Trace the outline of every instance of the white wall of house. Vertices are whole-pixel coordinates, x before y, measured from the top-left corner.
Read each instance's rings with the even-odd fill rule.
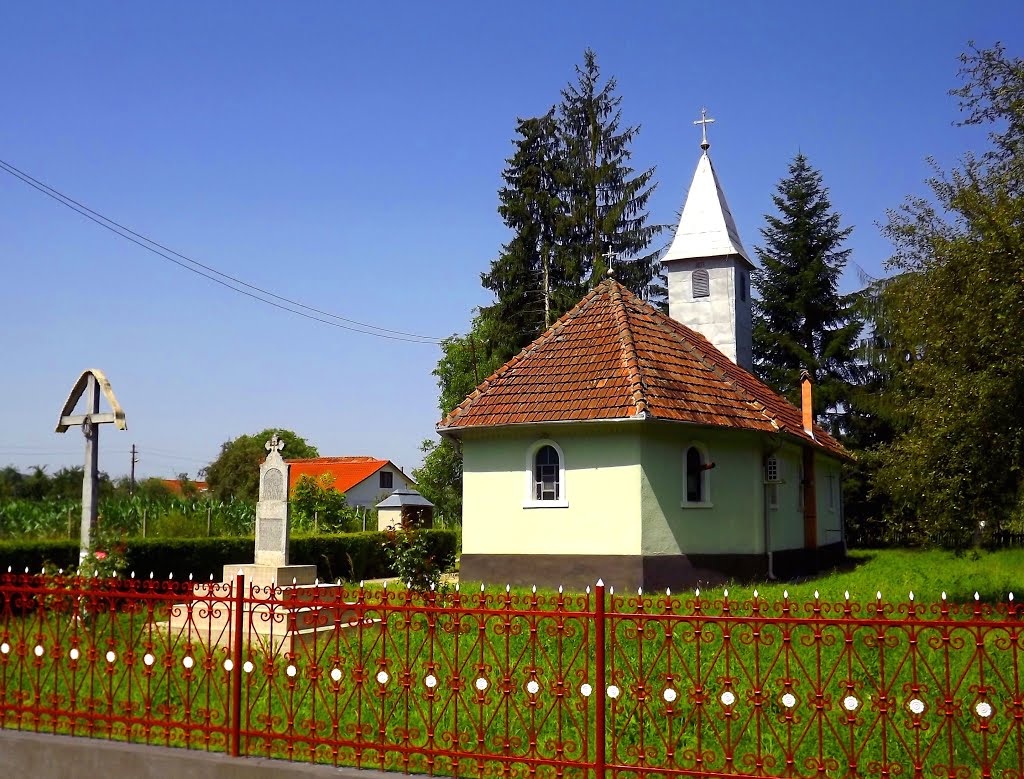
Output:
[[[354,506],[372,508],[396,489],[415,485],[413,481],[400,472],[397,468],[386,464],[382,469],[355,485],[345,492],[347,506]],[[392,474],[392,487],[383,489],[380,485],[380,472],[388,472]]]
[[[640,445],[630,423],[605,425],[603,430],[594,426],[553,425],[491,431],[467,431],[463,439],[464,474],[463,489],[463,554],[637,554],[641,553],[640,490]],[[560,501],[545,504],[532,500],[532,450],[544,441],[554,442],[563,454],[564,479]]]
[[[632,554],[655,555],[696,554],[763,554],[765,550],[765,457],[773,450],[780,463],[775,505],[768,509],[772,551],[804,548],[801,476],[802,451],[800,445],[752,432],[665,423],[621,422],[602,425],[559,426],[467,432],[463,440],[464,470],[463,552],[467,554]],[[532,506],[529,494],[532,477],[531,452],[543,441],[554,442],[563,453],[564,479],[561,505]],[[840,542],[839,463],[830,457],[817,456],[818,545]],[[716,466],[705,474],[706,501],[696,505],[686,501],[686,450],[696,444]],[[835,491],[831,500],[827,492],[831,482]]]
[[[642,548],[645,555],[701,553],[760,553],[764,552],[760,444],[756,433],[675,424],[647,425],[642,444],[643,481],[642,494],[643,530]],[[704,474],[708,500],[700,505],[685,502],[686,468],[686,451],[692,445],[697,445],[716,466]]]
[[[842,499],[841,466],[836,460],[818,455],[816,459],[817,484],[818,546],[837,543],[843,540],[842,531]]]

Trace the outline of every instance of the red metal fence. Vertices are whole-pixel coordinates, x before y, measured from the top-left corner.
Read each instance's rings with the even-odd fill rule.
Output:
[[[7,575],[0,578],[0,726],[326,763],[455,776],[627,777],[674,776],[851,777],[855,776],[1024,777],[1024,705],[1019,668],[1024,621],[1016,604],[819,601],[800,603],[727,597],[616,595],[599,586],[586,595],[325,588],[275,589],[216,584]]]

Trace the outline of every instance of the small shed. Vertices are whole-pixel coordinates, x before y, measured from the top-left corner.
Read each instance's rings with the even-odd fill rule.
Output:
[[[378,530],[383,531],[390,527],[415,528],[432,528],[432,518],[434,504],[424,497],[417,491],[411,488],[398,488],[376,506],[378,518]]]

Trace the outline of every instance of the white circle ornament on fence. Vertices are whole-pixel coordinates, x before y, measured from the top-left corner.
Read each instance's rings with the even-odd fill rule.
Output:
[[[856,697],[852,695],[847,695],[843,700],[843,706],[847,711],[852,712],[856,710],[859,706],[860,702]]]
[[[80,655],[78,648],[72,648],[69,653],[69,656],[72,661],[76,661],[79,659]]]
[[[335,668],[331,670],[330,675],[331,679],[336,683],[340,682],[342,677],[342,673],[339,668]]]
[[[0,644],[0,653],[7,655],[10,651],[10,646],[7,642],[3,642],[5,643]]]
[[[609,698],[616,699],[619,697],[620,693],[618,686],[614,685],[610,685],[607,689],[607,694]]]
[[[108,663],[114,663],[116,659],[116,654],[112,650],[105,653],[105,658]]]
[[[233,661],[229,658],[224,661],[223,666],[224,670],[230,672],[233,668]]]
[[[155,661],[155,657],[150,653],[146,653],[143,658],[143,661],[146,666],[152,666]]]
[[[580,688],[580,692],[583,697],[590,697],[593,691],[591,684],[583,683]]]
[[[722,693],[720,697],[721,703],[726,706],[732,706],[735,702],[736,698],[733,692],[727,690]]]
[[[787,708],[792,708],[796,706],[797,701],[794,695],[790,693],[787,693],[782,696],[781,703]]]
[[[666,688],[663,693],[663,697],[666,702],[670,703],[674,702],[677,698],[677,692],[672,688]]]
[[[483,677],[476,678],[475,686],[478,691],[482,692],[486,690],[488,686],[488,682],[487,679]]]
[[[992,716],[993,712],[992,705],[985,701],[981,701],[975,705],[975,710],[978,716],[986,719]]]
[[[427,688],[433,689],[437,686],[438,680],[433,674],[430,674],[425,677],[424,682]]]
[[[183,666],[187,669],[191,669],[194,664],[194,659],[190,656],[185,655],[182,661]]]
[[[287,676],[291,677],[295,677],[297,673],[297,668],[293,665],[289,665],[286,669]]]
[[[247,660],[243,665],[243,669],[245,673],[251,673],[254,669],[254,664],[250,661]]]
[[[540,686],[536,680],[530,680],[527,685],[527,691],[532,695],[537,695],[540,689]]]
[[[915,698],[909,701],[908,706],[909,710],[915,715],[919,715],[923,713],[925,709],[925,705],[923,701]]]
[[[40,657],[44,654],[44,650],[42,645],[36,645],[34,649],[34,653],[36,657]]]
[[[379,684],[383,685],[387,683],[390,677],[386,671],[382,670],[376,675],[376,679]]]

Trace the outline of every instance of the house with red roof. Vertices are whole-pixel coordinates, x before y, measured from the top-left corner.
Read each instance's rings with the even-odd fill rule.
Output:
[[[161,481],[168,490],[177,495],[184,495],[184,488],[180,479],[161,479]],[[190,482],[195,488],[196,492],[202,493],[208,491],[208,487],[206,481],[192,481]]]
[[[459,441],[463,454],[463,532],[460,578],[495,583],[581,586],[598,580],[622,588],[681,588],[732,577],[751,579],[789,576],[829,565],[845,556],[840,478],[847,451],[812,419],[810,378],[804,379],[802,408],[795,407],[752,375],[750,272],[754,267],[742,243],[710,159],[706,138],[675,237],[662,262],[668,278],[669,314],[665,315],[609,277],[530,345],[483,382],[437,426],[441,434]]]
[[[415,483],[398,467],[389,460],[365,456],[295,458],[286,461],[290,464],[289,494],[303,476],[317,477],[328,474],[334,477],[334,489],[345,494],[347,505],[357,507],[372,508],[396,489],[415,487]]]

